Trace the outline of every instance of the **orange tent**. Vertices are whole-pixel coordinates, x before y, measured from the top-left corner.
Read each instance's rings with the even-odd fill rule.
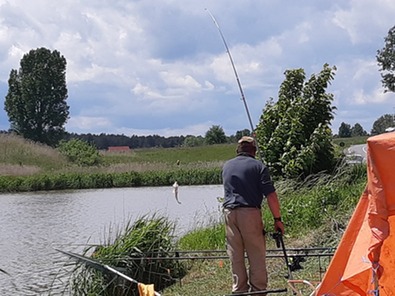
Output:
[[[325,275],[315,295],[334,295],[338,296],[347,295],[389,295],[395,295],[395,161],[395,132],[371,137],[367,140],[367,185],[353,214]]]

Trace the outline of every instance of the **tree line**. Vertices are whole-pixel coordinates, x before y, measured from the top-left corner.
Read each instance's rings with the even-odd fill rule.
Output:
[[[359,136],[376,135],[387,132],[395,130],[395,114],[384,114],[376,120],[373,124],[370,134],[366,131],[363,128],[358,122],[353,126],[347,123],[342,122],[339,128],[338,134],[337,136],[341,138],[355,137]]]
[[[333,94],[327,92],[327,87],[335,77],[336,67],[325,64],[321,72],[307,77],[304,69],[295,69],[284,71],[285,78],[279,89],[277,102],[272,98],[264,108],[254,131],[242,130],[231,136],[226,136],[221,126],[212,126],[204,136],[176,136],[166,138],[158,135],[146,136],[134,136],[99,134],[101,135],[84,134],[80,135],[69,133],[65,130],[65,125],[69,117],[68,94],[66,83],[66,60],[57,50],[51,51],[45,48],[38,48],[29,52],[22,57],[19,70],[12,69],[8,81],[9,88],[5,100],[4,108],[9,118],[10,126],[9,132],[15,133],[28,139],[55,147],[62,141],[79,139],[96,146],[99,149],[105,149],[111,146],[128,146],[132,148],[192,146],[235,142],[243,135],[254,133],[265,161],[272,169],[274,174],[290,177],[303,177],[316,172],[331,170],[336,162],[332,141],[331,122],[334,118]],[[383,49],[377,51],[376,57],[381,75],[384,92],[395,90],[395,26],[389,30]],[[371,134],[381,133],[394,124],[393,117],[387,114],[374,123]],[[339,136],[363,135],[367,132],[357,123],[352,127],[346,123],[342,123],[339,129]]]
[[[132,149],[141,148],[149,148],[158,147],[163,148],[186,147],[194,147],[206,145],[229,143],[235,143],[243,136],[251,134],[250,130],[246,129],[236,132],[235,135],[227,136],[226,135],[222,127],[218,125],[214,125],[202,136],[186,135],[165,137],[158,135],[140,136],[136,135],[128,136],[124,135],[108,134],[103,133],[98,135],[92,134],[84,134],[66,133],[64,140],[79,139],[94,145],[98,150],[105,150],[112,146],[127,146]]]

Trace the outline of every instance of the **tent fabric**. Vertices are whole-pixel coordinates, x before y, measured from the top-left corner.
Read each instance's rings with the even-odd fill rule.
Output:
[[[318,296],[329,295],[343,296],[350,295],[371,295],[375,287],[373,272],[374,261],[378,263],[378,288],[380,295],[395,295],[395,281],[394,277],[395,271],[395,206],[395,133],[387,133],[368,138],[367,143],[367,184],[354,211],[347,228],[331,261],[327,271],[321,283],[316,292]]]

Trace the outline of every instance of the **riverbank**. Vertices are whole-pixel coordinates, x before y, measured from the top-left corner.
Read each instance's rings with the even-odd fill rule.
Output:
[[[290,257],[290,261],[296,269],[293,272],[293,278],[314,281],[320,281],[330,260],[330,256],[316,257],[306,255],[313,255],[312,250],[318,248],[326,248],[319,253],[331,253],[335,250],[344,230],[365,186],[366,168],[362,166],[346,166],[334,176],[324,175],[316,176],[302,183],[282,182],[277,182],[277,189],[282,205],[282,214],[286,229],[284,240],[287,249],[300,249],[299,253],[301,257]],[[197,222],[195,228],[175,241],[174,249],[166,249],[166,256],[175,256],[175,249],[179,257],[198,256],[198,258],[172,260],[187,265],[187,270],[179,277],[176,267],[172,266],[169,270],[173,283],[160,291],[165,296],[223,295],[230,292],[231,284],[231,277],[229,271],[229,261],[226,254],[217,252],[225,249],[224,234],[224,226],[221,220],[212,221],[211,225],[202,227]],[[287,287],[286,276],[288,271],[280,252],[269,251],[268,256],[268,266],[270,285],[270,289],[282,289]],[[272,216],[264,204],[263,211],[263,219],[266,225],[268,249],[279,250],[271,236],[272,230]],[[120,248],[117,243],[117,250],[114,254],[110,251],[103,254],[97,253],[95,258],[112,266],[118,264],[120,257],[117,253]],[[120,237],[119,242],[127,242],[131,240]],[[115,250],[114,246],[109,245],[104,249]],[[159,271],[166,279],[169,274]],[[150,280],[137,278],[148,284]],[[288,287],[288,292],[280,295],[292,295]],[[143,249],[142,253],[143,260],[146,253]],[[151,247],[154,245],[150,243],[145,245]],[[148,235],[151,239],[157,237]],[[288,253],[298,253],[296,250]],[[297,262],[297,258],[304,259]],[[109,260],[114,257],[114,261]]]
[[[73,164],[60,154],[58,150],[39,144],[30,142],[16,136],[2,134],[0,138],[1,149],[0,158],[0,192],[18,192],[52,190],[110,188],[149,186],[171,186],[176,180],[181,185],[202,185],[217,184],[221,183],[220,172],[223,162],[234,156],[234,144],[228,144],[186,148],[167,148],[138,149],[122,153],[101,152],[101,165],[86,167]]]
[[[224,161],[234,156],[235,144],[223,145],[216,145],[183,149],[148,149],[132,151],[125,154],[102,154],[104,161],[100,167],[78,167],[67,161],[54,149],[27,142],[19,138],[0,138],[2,154],[0,152],[0,191],[26,191],[95,188],[146,186],[170,186],[176,181],[181,185],[219,184],[221,167]],[[276,181],[276,185],[282,206],[282,214],[286,229],[285,241],[288,248],[336,247],[366,183],[366,166],[361,165],[339,167],[336,174],[313,176],[301,183],[290,180]],[[211,261],[192,261],[191,267],[179,284],[175,284],[165,290],[163,294],[169,296],[221,295],[230,290],[229,266],[226,260],[215,260]],[[218,228],[197,229],[180,240],[180,249],[187,250],[211,249],[219,247],[210,244]],[[284,287],[284,265],[281,260],[271,266],[271,287]],[[317,276],[317,263],[308,264],[303,270],[298,271],[297,278],[314,280]],[[272,218],[265,206],[263,214],[269,230]],[[268,239],[269,247],[274,247],[274,240]],[[218,235],[223,241],[223,233]]]

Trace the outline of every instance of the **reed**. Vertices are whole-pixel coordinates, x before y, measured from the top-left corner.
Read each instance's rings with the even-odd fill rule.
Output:
[[[176,244],[174,234],[175,224],[165,217],[154,214],[142,216],[133,222],[129,221],[124,228],[115,233],[114,238],[110,234],[102,245],[94,248],[93,253],[91,248],[85,249],[85,254],[91,253],[91,257],[101,263],[112,267],[138,282],[154,284],[156,290],[161,290],[175,283],[177,279],[183,277],[186,273],[186,266],[182,263],[175,260],[156,260],[154,258],[174,256],[174,252]],[[99,272],[81,263],[76,266],[71,275],[70,279],[73,295],[98,295],[109,296],[138,295],[137,284],[129,282],[110,273],[105,273]]]

